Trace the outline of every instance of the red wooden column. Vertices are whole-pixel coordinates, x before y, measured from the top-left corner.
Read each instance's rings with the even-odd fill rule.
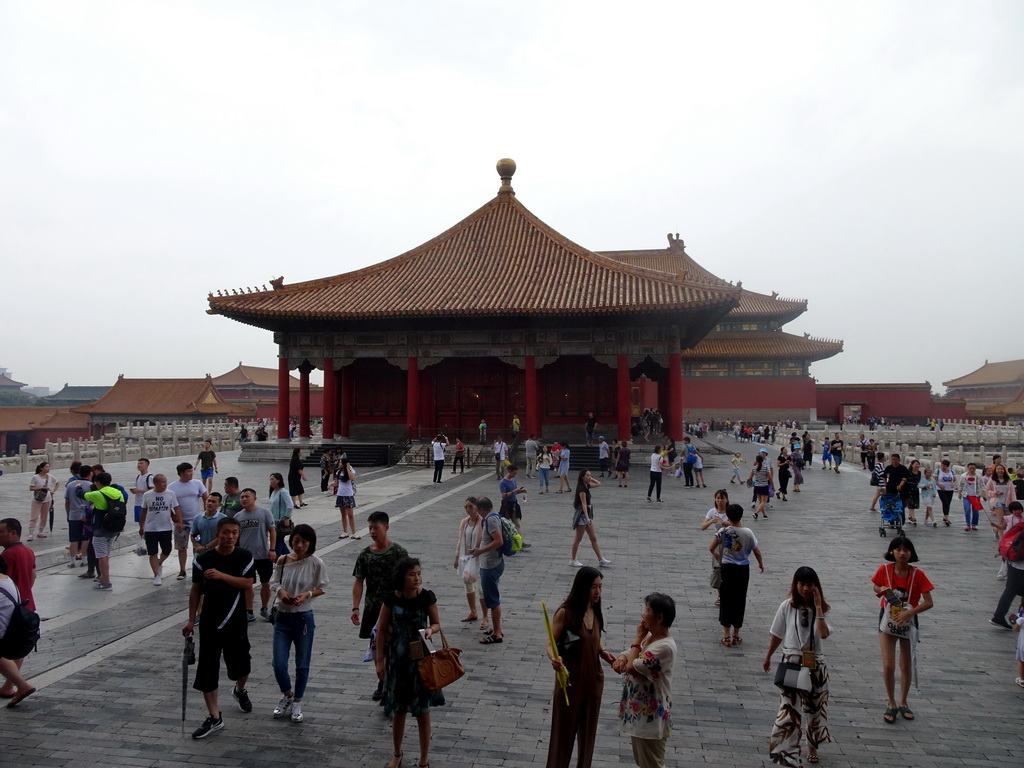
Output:
[[[312,369],[312,365],[305,360],[299,367],[300,375],[300,393],[298,434],[300,438],[311,438],[310,419],[310,388],[309,375]]]
[[[354,401],[352,368],[351,364],[341,368],[341,392],[338,424],[336,432],[345,437],[349,436],[351,418]]]
[[[408,364],[407,379],[407,420],[409,437],[413,439],[419,439],[419,417],[420,395],[418,361],[416,357],[411,356],[406,359]]]
[[[333,363],[333,358],[325,357],[323,361],[324,380],[323,436],[323,440],[329,440],[333,438],[335,433],[337,406],[337,379]]]
[[[666,421],[666,433],[675,440],[681,440],[683,432],[682,364],[681,366],[681,353],[671,353],[669,357],[668,386],[669,393],[670,413]]]
[[[616,377],[616,407],[618,432],[617,437],[621,440],[629,440],[631,435],[630,428],[631,404],[630,387],[630,375],[628,355],[620,354],[617,356]]]
[[[278,381],[278,440],[289,440],[289,435],[288,425],[290,414],[290,382],[289,363],[287,357],[279,358]]]
[[[534,355],[526,355],[525,360],[525,406],[526,410],[525,431],[526,435],[532,434],[541,435],[541,430],[538,400],[538,385],[535,359]]]

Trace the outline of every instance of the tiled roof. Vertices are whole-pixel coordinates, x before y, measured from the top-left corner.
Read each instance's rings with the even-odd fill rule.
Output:
[[[89,417],[84,414],[73,413],[68,411],[51,407],[30,406],[26,407],[17,406],[15,407],[0,407],[0,432],[15,431],[30,431],[34,429],[87,429],[89,424]]]
[[[691,281],[712,286],[732,286],[697,263],[686,251],[683,242],[669,236],[669,247],[665,249],[647,250],[605,251],[600,253],[622,263],[672,274],[679,274]],[[807,310],[807,300],[782,299],[775,294],[767,295],[744,289],[739,303],[725,319],[755,317],[772,318],[787,321],[795,318]]]
[[[219,376],[213,378],[214,385],[223,388],[232,388],[252,386],[277,389],[278,383],[278,369],[243,365],[241,361],[237,367]],[[290,389],[298,390],[300,386],[300,379],[290,374]],[[309,390],[313,391],[322,388],[311,383]]]
[[[712,333],[706,336],[692,348],[686,350],[681,354],[684,360],[719,358],[737,359],[794,358],[809,360],[818,360],[830,357],[842,351],[843,341],[818,339],[807,336],[798,336],[779,331],[764,332]]]
[[[275,290],[209,297],[209,313],[223,315],[260,327],[273,328],[290,319],[420,318],[452,316],[503,316],[604,315],[712,309],[724,314],[739,299],[739,290],[726,284],[714,285],[621,263],[583,248],[552,229],[523,206],[509,188],[447,231],[407,253],[375,265],[333,277],[285,286],[275,280]]]
[[[66,383],[62,390],[42,400],[50,402],[57,401],[72,401],[78,403],[87,403],[96,401],[105,395],[110,389],[110,385],[98,386],[72,386]]]
[[[987,363],[973,372],[959,378],[944,382],[943,385],[947,387],[966,387],[1017,383],[1024,382],[1024,360],[1012,360],[1003,362]]]
[[[16,381],[6,375],[0,375],[0,389],[19,389],[26,386],[26,384]]]
[[[922,383],[864,383],[842,384],[816,384],[816,388],[820,390],[832,390],[836,391],[853,390],[894,390],[898,391],[909,390],[926,390],[931,391],[931,384],[927,382]]]
[[[122,374],[107,394],[95,403],[75,407],[74,411],[90,414],[172,416],[202,414],[222,414],[249,413],[251,409],[227,403],[219,393],[209,377],[193,379],[125,379]]]

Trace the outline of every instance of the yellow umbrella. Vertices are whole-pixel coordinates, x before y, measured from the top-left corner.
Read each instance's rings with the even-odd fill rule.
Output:
[[[557,656],[558,651],[554,636],[545,601],[542,601],[542,605],[544,620],[549,642],[553,653]],[[567,689],[569,682],[569,673],[564,664],[556,673],[556,680],[561,687],[565,698],[566,705],[569,705]]]

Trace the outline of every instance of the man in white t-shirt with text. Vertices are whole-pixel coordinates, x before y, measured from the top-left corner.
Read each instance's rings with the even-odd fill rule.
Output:
[[[173,534],[176,526],[181,521],[181,511],[175,494],[167,489],[167,478],[162,474],[158,474],[153,477],[154,488],[145,492],[142,498],[142,507],[139,526],[139,534],[145,541],[153,576],[153,584],[159,586],[162,582],[162,567],[164,562],[171,554]]]

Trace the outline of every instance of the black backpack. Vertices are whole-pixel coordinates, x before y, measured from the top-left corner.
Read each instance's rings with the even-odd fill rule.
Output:
[[[27,608],[27,600],[18,603],[6,590],[0,589],[0,593],[15,605],[7,628],[3,636],[0,640],[0,658],[15,660],[23,658],[35,649],[40,636],[40,618],[38,613]]]
[[[119,533],[123,531],[126,525],[127,517],[127,504],[120,495],[117,499],[106,497],[107,509],[101,511],[100,528],[107,533]]]

